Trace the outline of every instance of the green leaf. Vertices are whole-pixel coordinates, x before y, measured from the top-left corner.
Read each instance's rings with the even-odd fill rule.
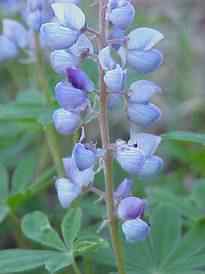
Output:
[[[61,226],[62,232],[64,239],[65,242],[68,248],[72,247],[73,243],[77,236],[80,230],[81,226],[82,213],[80,208],[71,208],[67,213],[64,218]]]
[[[12,273],[18,273],[16,272],[22,273],[25,271],[31,270],[44,266],[50,273],[54,273],[59,270],[63,268],[72,264],[72,258],[70,254],[62,253],[54,251],[44,250],[46,251],[36,250],[28,250],[14,249],[12,250],[8,250],[0,251],[0,272],[1,274]]]
[[[62,241],[56,231],[52,228],[46,215],[41,212],[37,211],[27,215],[23,218],[22,225],[22,230],[26,237],[41,244],[61,251],[65,251],[66,249],[63,242]]]
[[[196,133],[190,132],[180,131],[177,131],[168,133],[162,135],[163,140],[172,140],[186,142],[196,143],[200,144],[205,145],[205,134]]]
[[[37,165],[37,160],[34,154],[29,154],[29,155],[22,159],[18,164],[15,170],[14,174],[12,178],[12,191],[11,189],[12,194],[22,192],[24,191],[26,187],[32,183],[32,178],[35,171],[36,163]]]
[[[179,215],[179,211],[176,210],[168,206],[161,206],[156,209],[152,215],[151,220],[152,227],[151,232],[151,242],[153,246],[154,250],[155,264],[160,265],[160,263],[166,259],[169,254],[167,252],[168,250],[172,251],[176,246],[177,245],[179,240],[180,240],[181,226],[182,225],[180,216]]]
[[[0,163],[0,203],[1,205],[2,201],[6,199],[9,193],[9,179],[7,171],[4,165]]]

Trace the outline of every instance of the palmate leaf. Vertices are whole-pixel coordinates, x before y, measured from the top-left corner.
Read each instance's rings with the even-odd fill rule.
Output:
[[[25,271],[32,270],[39,267],[45,267],[49,273],[54,273],[59,270],[63,268],[72,264],[73,259],[70,253],[66,253],[46,250],[42,251],[43,250],[28,250],[15,249],[9,250],[0,251],[0,274],[13,273],[22,273]]]
[[[26,237],[43,245],[62,251],[66,251],[66,248],[63,242],[60,238],[57,232],[52,228],[46,215],[41,212],[37,211],[27,215],[23,218],[22,225],[22,230]]]
[[[179,212],[171,207],[167,206],[159,206],[161,207],[155,208],[151,216],[151,235],[146,241],[137,243],[133,245],[126,245],[125,255],[126,253],[126,269],[129,274],[173,274],[203,274],[202,270],[205,266],[205,253],[203,252],[205,249],[205,223],[201,222],[197,223],[193,228],[182,237],[181,224],[181,218]],[[109,265],[115,267],[114,259],[112,253],[108,250],[104,248],[96,257],[100,263]]]

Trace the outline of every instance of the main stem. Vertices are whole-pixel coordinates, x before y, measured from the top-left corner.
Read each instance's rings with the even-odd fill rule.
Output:
[[[108,120],[107,99],[108,94],[106,88],[104,80],[104,72],[101,66],[99,71],[100,75],[100,122],[99,120],[100,126],[100,131],[101,135],[102,145],[106,152],[104,162],[104,172],[106,188],[106,203],[107,213],[110,225],[110,231],[114,253],[115,255],[118,272],[120,274],[126,274],[124,266],[124,260],[123,255],[122,244],[118,232],[118,223],[116,217],[114,213],[113,184],[112,171],[112,153],[109,147],[110,141],[109,124]],[[101,38],[99,42],[101,48],[106,47],[106,41],[107,23],[105,19],[106,14],[106,10],[107,0],[99,0],[99,29]]]

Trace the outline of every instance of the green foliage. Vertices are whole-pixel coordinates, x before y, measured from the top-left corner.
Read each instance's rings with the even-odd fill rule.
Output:
[[[78,235],[79,232],[81,227],[81,222],[82,216],[81,209],[79,208],[72,208],[72,209],[68,211],[63,220],[62,226],[61,227],[64,240],[68,248],[72,248],[74,240],[75,240]]]
[[[30,239],[48,247],[56,249],[61,251],[65,251],[65,247],[62,241],[55,230],[52,228],[46,215],[41,212],[37,211],[27,215],[23,218],[22,223],[22,230],[26,237]]]
[[[196,133],[190,132],[181,131],[177,131],[175,132],[170,132],[162,135],[162,137],[164,141],[169,140],[179,141],[186,142],[196,143],[200,144],[205,145],[205,134]]]
[[[54,273],[72,264],[73,262],[74,256],[84,255],[91,251],[94,251],[100,247],[105,246],[105,241],[96,235],[95,237],[88,234],[82,238],[78,238],[78,234],[80,231],[80,227],[82,216],[81,210],[78,208],[74,208],[69,210],[65,216],[61,225],[63,237],[65,242],[64,243],[58,233],[51,226],[47,216],[43,212],[38,211],[25,215],[22,221],[22,230],[27,238],[46,247],[48,247],[55,250],[25,250],[17,249],[0,251],[0,273],[15,273],[33,269],[44,266],[49,273]]]
[[[182,219],[180,215],[176,210],[169,206],[160,206],[155,209],[151,215],[151,235],[146,241],[138,243],[134,245],[127,245],[125,250],[126,258],[126,266],[128,274],[139,274],[137,273],[150,274],[156,273],[165,274],[183,274],[187,273],[192,274],[202,274],[202,268],[205,267],[205,256],[203,252],[205,248],[205,222],[197,222],[190,231],[186,232],[183,236],[182,229]],[[114,259],[108,248],[100,251],[97,257],[97,261],[103,264],[107,264],[114,267]]]

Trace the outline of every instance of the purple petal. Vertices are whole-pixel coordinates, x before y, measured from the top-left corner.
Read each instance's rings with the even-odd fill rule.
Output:
[[[135,219],[139,217],[143,217],[146,204],[144,200],[136,197],[131,196],[133,197],[128,197],[120,201],[118,208],[118,217],[122,220],[124,220]]]
[[[123,199],[131,195],[132,185],[133,187],[133,181],[129,179],[125,178],[120,184],[117,188],[115,192],[114,193],[114,197],[118,199]]]
[[[66,70],[68,79],[73,86],[78,89],[84,90],[90,92],[94,90],[94,86],[93,82],[89,79],[86,73],[80,69],[76,68],[69,68]]]
[[[143,177],[156,175],[160,172],[163,167],[163,161],[160,157],[156,156],[150,156],[145,162],[142,168],[139,173],[139,175]]]
[[[62,81],[58,83],[55,88],[55,95],[57,100],[61,107],[67,110],[73,110],[76,108],[80,107],[85,104],[86,104],[87,100],[87,96],[85,91],[75,88],[71,85],[68,83],[64,81]]]

